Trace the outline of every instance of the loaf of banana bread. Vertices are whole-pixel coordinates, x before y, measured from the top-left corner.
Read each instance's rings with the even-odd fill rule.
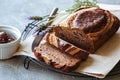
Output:
[[[66,20],[66,22],[67,26],[62,25],[58,24],[60,25],[55,25],[54,29],[52,30],[55,32],[55,36],[56,36],[72,44],[91,53],[93,53],[104,44],[107,40],[113,36],[120,26],[120,20],[114,15],[110,12],[109,11],[94,7],[86,7],[88,8],[83,8],[73,13],[69,16],[68,17]]]
[[[68,17],[65,22],[66,26],[59,24],[54,26],[53,28],[53,32],[51,33],[47,33],[42,40],[39,45],[35,48],[34,53],[38,60],[43,61],[47,64],[63,71],[68,72],[69,72],[77,68],[82,60],[86,60],[89,54],[89,53],[93,53],[104,44],[107,40],[113,36],[118,29],[120,25],[120,20],[110,12],[109,11],[94,7],[86,7],[88,8],[83,8],[76,11],[69,16]]]

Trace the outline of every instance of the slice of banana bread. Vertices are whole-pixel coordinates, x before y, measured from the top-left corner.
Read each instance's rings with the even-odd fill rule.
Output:
[[[46,36],[46,41],[50,44],[65,52],[66,53],[70,54],[71,55],[76,58],[80,59],[85,60],[88,58],[89,52],[86,51],[77,47],[72,44],[70,44],[70,43],[63,40],[57,37],[56,37],[54,33],[47,33]]]
[[[73,57],[72,56],[65,53],[64,53],[55,47],[51,45],[46,42],[44,43],[39,44],[39,46],[35,48],[35,49],[34,53],[37,58],[41,61],[43,61],[47,64],[53,66],[53,67],[61,70],[65,72],[69,72],[77,68],[78,67],[81,60]]]

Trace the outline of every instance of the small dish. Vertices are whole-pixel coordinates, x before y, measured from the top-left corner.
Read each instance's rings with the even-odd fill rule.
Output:
[[[1,60],[6,59],[8,59],[12,57],[14,55],[12,54],[16,52],[18,48],[20,43],[21,35],[20,31],[16,28],[12,26],[2,25],[1,27],[0,25],[0,30],[1,32],[5,32],[14,37],[16,39],[12,41],[7,43],[0,43],[0,58]]]

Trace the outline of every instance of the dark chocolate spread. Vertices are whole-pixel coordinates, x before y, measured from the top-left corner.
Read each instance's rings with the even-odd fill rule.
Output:
[[[9,34],[9,33],[2,31],[0,31],[0,44],[4,43],[8,43],[15,40],[15,37],[14,36]]]

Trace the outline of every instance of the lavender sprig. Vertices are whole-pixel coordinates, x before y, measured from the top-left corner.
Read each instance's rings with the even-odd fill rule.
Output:
[[[52,31],[52,28],[50,28],[51,23],[54,21],[55,16],[51,16],[51,17],[46,18],[50,20],[49,21],[43,22],[43,23],[39,25],[40,26],[36,28],[33,34],[39,34],[41,31],[46,30],[47,32]],[[51,29],[51,30],[50,31],[50,29]]]
[[[42,20],[49,17],[49,15],[44,15],[46,16],[31,16],[27,18],[30,20],[41,21]]]

